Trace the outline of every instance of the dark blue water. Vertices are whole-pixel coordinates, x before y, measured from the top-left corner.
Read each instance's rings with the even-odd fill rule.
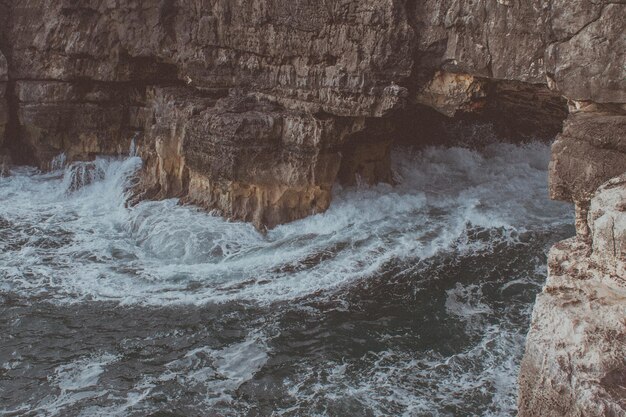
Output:
[[[98,159],[88,170],[69,168],[48,174],[25,168],[16,169],[11,177],[0,179],[0,415],[63,416],[203,416],[207,415],[284,416],[418,416],[515,415],[516,377],[534,298],[544,281],[547,249],[555,242],[574,234],[571,206],[547,200],[548,144],[533,143],[524,145],[494,144],[477,151],[460,148],[429,148],[421,151],[399,150],[394,155],[395,186],[338,188],[329,211],[259,235],[249,224],[228,222],[170,200],[125,207],[129,187],[141,161]]]

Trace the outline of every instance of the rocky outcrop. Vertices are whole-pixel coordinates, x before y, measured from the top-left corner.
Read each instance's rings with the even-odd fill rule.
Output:
[[[146,137],[140,149],[140,154],[146,162],[143,177],[143,187],[151,198],[181,196],[187,201],[218,211],[227,217],[251,221],[259,227],[272,227],[280,223],[309,215],[326,209],[330,203],[330,192],[341,165],[341,157],[336,150],[354,134],[365,127],[365,118],[338,118],[287,109],[277,104],[251,95],[232,94],[225,97],[198,94],[190,88],[150,89],[150,104],[153,114],[146,124]]]
[[[626,416],[626,226],[626,109],[626,95],[625,80],[626,48],[624,37],[610,35],[624,32],[626,22],[623,3],[593,6],[588,12],[594,18],[579,30],[549,47],[547,64],[549,85],[562,91],[569,99],[569,115],[552,148],[549,181],[550,196],[555,199],[574,202],[576,210],[576,237],[555,245],[549,254],[547,282],[535,305],[519,379],[519,416]],[[598,63],[610,56],[611,62]]]
[[[68,161],[92,159],[96,154],[121,154],[135,139],[146,162],[142,177],[141,196],[159,198],[178,196],[233,218],[253,221],[259,226],[272,226],[327,209],[332,185],[337,180],[347,183],[390,181],[389,149],[393,140],[433,143],[442,140],[447,118],[474,118],[493,122],[501,134],[550,137],[558,133],[566,114],[565,99],[611,107],[624,102],[623,52],[624,4],[587,1],[537,0],[522,3],[505,0],[425,0],[346,1],[290,0],[206,0],[116,1],[31,0],[0,3],[3,19],[0,42],[7,58],[15,140],[14,157],[46,168],[54,156],[64,151]],[[565,199],[575,190],[559,185]],[[573,158],[564,150],[562,161]]]
[[[626,173],[601,186],[592,198],[588,218],[591,245],[575,237],[555,245],[549,254],[549,276],[543,291],[537,298],[520,375],[519,404],[520,416],[626,416]]]
[[[587,217],[591,196],[600,185],[609,179],[626,171],[626,114],[612,113],[601,110],[599,111],[581,111],[573,112],[567,120],[564,126],[563,133],[558,136],[552,148],[552,160],[550,166],[550,196],[555,199],[575,202],[577,211],[577,233],[583,239],[588,240],[590,235]]]

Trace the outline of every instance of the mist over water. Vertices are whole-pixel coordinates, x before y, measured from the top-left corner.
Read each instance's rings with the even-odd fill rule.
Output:
[[[516,397],[515,381],[534,298],[545,279],[546,250],[555,242],[574,234],[571,206],[547,200],[548,145],[494,143],[477,150],[461,148],[396,149],[393,156],[395,186],[337,188],[329,211],[260,234],[249,224],[229,222],[173,200],[146,202],[127,208],[128,193],[141,162],[136,156],[118,160],[104,158],[44,173],[20,167],[0,183],[0,415],[168,415],[334,415],[409,415],[514,415]]]

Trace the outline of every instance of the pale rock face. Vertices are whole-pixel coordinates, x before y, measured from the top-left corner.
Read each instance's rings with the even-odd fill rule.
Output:
[[[589,212],[590,244],[575,238],[558,243],[550,251],[548,280],[535,305],[520,374],[519,403],[520,416],[626,416],[626,209],[626,173],[602,185],[592,198]]]
[[[527,341],[519,379],[519,416],[626,416],[626,391],[624,387],[626,374],[626,288],[613,280],[603,271],[590,262],[587,256],[587,246],[573,239],[556,244],[549,256],[550,270],[548,280],[542,293],[538,296],[533,312],[533,319]]]
[[[572,7],[552,8],[555,17],[551,27],[557,39],[551,43],[546,51],[546,66],[551,82],[551,88],[561,91],[569,100],[570,114],[564,125],[563,130],[553,145],[549,179],[551,198],[574,202],[576,206],[576,228],[578,237],[587,242],[591,242],[590,224],[588,218],[591,199],[597,188],[606,181],[626,171],[626,75],[626,40],[623,35],[626,29],[625,4],[605,2],[594,3],[583,9],[583,0],[574,3]]]
[[[591,258],[614,280],[626,288],[626,173],[618,177],[614,178],[600,187],[591,201],[588,221],[592,236],[592,253]]]
[[[587,222],[587,210],[592,196],[598,187],[609,179],[626,171],[626,115],[619,113],[595,112],[581,111],[570,114],[564,125],[563,131],[557,138],[552,147],[549,182],[550,196],[554,199],[574,202],[577,206],[577,229],[579,236],[587,238],[589,234]]]
[[[553,74],[558,89],[567,97],[574,100],[585,100],[600,103],[626,103],[626,97],[626,39],[623,35],[626,31],[626,5],[606,1],[593,4],[584,2],[590,16],[585,18],[586,23],[577,31],[561,40],[551,44],[546,52],[548,73]],[[571,18],[580,22],[581,18],[575,15],[573,9]],[[561,25],[566,22],[557,21]],[[582,22],[575,25],[580,26]]]
[[[449,117],[454,117],[458,111],[469,112],[476,111],[479,107],[484,106],[487,95],[486,90],[486,81],[481,80],[473,76],[465,74],[458,74],[438,71],[427,85],[423,89],[419,91],[414,99],[417,103],[429,106]]]

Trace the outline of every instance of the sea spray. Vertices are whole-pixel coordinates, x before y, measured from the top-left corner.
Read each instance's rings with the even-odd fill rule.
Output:
[[[309,294],[335,290],[354,281],[377,274],[388,262],[406,259],[426,259],[448,252],[477,251],[494,244],[493,240],[468,240],[468,235],[490,230],[501,230],[499,239],[514,239],[529,228],[540,228],[569,221],[569,206],[545,199],[545,167],[547,163],[547,146],[542,144],[519,146],[497,143],[481,153],[463,148],[430,148],[417,152],[398,152],[394,154],[394,168],[402,182],[394,187],[385,184],[371,187],[337,188],[329,211],[272,230],[265,236],[259,235],[250,224],[228,222],[193,208],[178,205],[176,200],[142,203],[132,208],[126,207],[129,190],[141,161],[136,156],[121,160],[98,158],[94,162],[74,164],[66,168],[63,179],[43,181],[38,174],[18,176],[2,185],[16,195],[16,203],[0,209],[3,217],[49,218],[47,227],[63,229],[73,235],[72,244],[59,248],[59,259],[92,253],[101,261],[71,264],[54,283],[40,281],[41,275],[31,276],[25,281],[16,270],[12,288],[27,295],[31,286],[46,287],[53,301],[74,303],[86,298],[149,304],[223,302],[233,299],[246,299],[261,303],[303,297]],[[52,273],[55,267],[42,260],[48,255],[32,247],[27,257],[18,262],[19,254],[4,254],[10,264],[20,262]],[[49,194],[44,188],[59,188],[64,195]],[[195,282],[194,291],[187,291],[188,282]],[[67,195],[67,191],[78,190],[79,194]]]
[[[273,229],[263,236],[247,223],[229,222],[173,200],[142,202],[129,208],[127,202],[141,159],[98,158],[92,162],[72,164],[50,174],[17,167],[12,177],[0,179],[0,298],[6,303],[0,330],[13,338],[0,346],[2,368],[0,413],[16,413],[38,404],[44,415],[145,415],[164,410],[185,415],[217,413],[228,415],[281,413],[287,415],[507,415],[515,412],[515,380],[532,301],[545,275],[545,251],[552,243],[573,233],[570,205],[547,200],[546,181],[549,147],[535,142],[527,145],[491,144],[476,152],[463,147],[395,150],[392,163],[398,185],[336,187],[329,211]],[[28,375],[43,374],[60,371],[34,388]],[[74,352],[74,346],[88,346],[88,351]]]
[[[61,153],[56,156],[50,161],[50,170],[53,171],[58,171],[64,169],[67,161],[67,157],[65,153]]]

